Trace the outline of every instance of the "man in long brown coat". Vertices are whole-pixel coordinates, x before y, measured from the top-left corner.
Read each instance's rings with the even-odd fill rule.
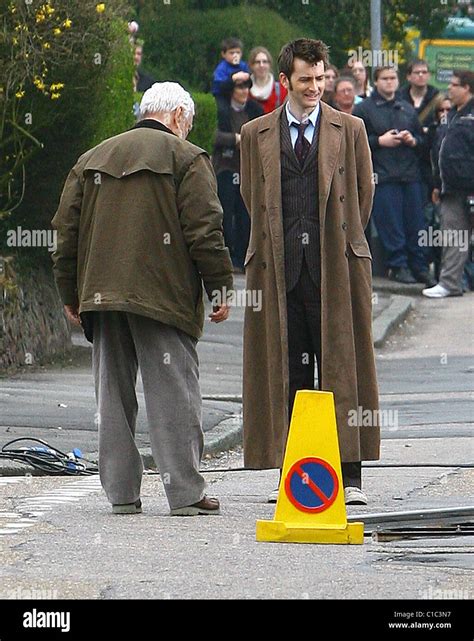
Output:
[[[245,318],[243,408],[245,465],[250,468],[281,468],[294,398],[298,389],[314,389],[314,360],[318,369],[318,388],[334,392],[346,503],[367,503],[361,488],[361,461],[379,459],[378,395],[371,327],[371,255],[364,233],[370,214],[373,196],[372,164],[365,128],[361,120],[334,110],[320,100],[324,90],[324,72],[328,62],[326,45],[320,41],[299,39],[284,46],[279,56],[280,80],[289,93],[287,103],[273,112],[244,125],[241,138],[241,192],[251,218],[251,235],[246,260],[247,290],[262,290],[263,305],[260,313],[247,307]]]

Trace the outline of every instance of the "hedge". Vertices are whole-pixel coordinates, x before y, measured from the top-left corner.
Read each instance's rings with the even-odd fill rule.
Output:
[[[145,41],[144,50],[144,67],[148,70],[160,81],[173,80],[181,83],[188,90],[201,91],[210,91],[213,70],[221,59],[220,45],[223,38],[233,36],[241,38],[244,44],[244,59],[246,60],[250,49],[259,45],[268,47],[275,61],[282,46],[290,40],[306,35],[296,26],[290,24],[275,12],[261,7],[249,6],[232,7],[204,11],[186,10],[186,3],[174,0],[169,5],[159,2],[146,4],[140,13],[141,32]]]
[[[217,111],[215,98],[212,94],[196,92],[192,92],[192,96],[195,103],[195,115],[193,124],[193,128],[188,136],[188,140],[193,143],[206,150],[210,154],[212,153],[217,125]]]
[[[22,260],[34,265],[40,255],[50,262],[50,257],[44,249],[37,251],[31,248],[26,250],[6,247],[6,231],[21,226],[26,229],[48,229],[58,203],[62,187],[68,172],[81,154],[104,139],[121,132],[133,125],[134,121],[132,109],[134,98],[132,80],[134,71],[133,60],[133,51],[128,37],[123,3],[119,0],[106,3],[107,10],[112,12],[115,5],[116,13],[103,20],[95,35],[100,34],[100,42],[90,36],[85,41],[81,60],[62,63],[54,70],[54,81],[64,83],[60,98],[54,100],[38,91],[32,84],[24,86],[25,96],[19,102],[19,108],[24,114],[31,113],[33,124],[31,131],[43,146],[27,163],[24,197],[19,207],[14,210],[10,216],[0,221],[0,253],[4,255],[13,253],[21,255]],[[91,10],[91,3],[77,6],[76,11],[83,12]],[[100,53],[100,64],[96,64],[93,57]]]

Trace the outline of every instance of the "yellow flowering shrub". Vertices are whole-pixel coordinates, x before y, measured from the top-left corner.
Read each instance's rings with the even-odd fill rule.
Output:
[[[99,3],[95,0],[55,0],[26,2],[22,0],[0,0],[0,221],[18,207],[22,199],[28,197],[28,173],[34,174],[50,162],[45,155],[57,144],[64,162],[70,162],[69,156],[103,136],[123,130],[133,119],[131,112],[133,101],[132,79],[133,73],[133,54],[127,32],[127,3],[123,0],[110,0],[106,3]],[[58,137],[71,125],[75,134],[75,142],[61,144]],[[123,111],[111,115],[112,101]],[[33,157],[42,158],[36,165]],[[65,177],[56,170],[59,180]]]

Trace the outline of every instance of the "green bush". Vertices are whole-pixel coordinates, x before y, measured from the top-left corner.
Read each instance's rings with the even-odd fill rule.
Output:
[[[195,92],[192,95],[195,105],[196,112],[194,119],[193,128],[188,138],[189,141],[206,150],[210,154],[212,153],[217,123],[217,113],[216,102],[212,94]]]
[[[90,136],[89,141],[85,140],[83,144],[87,147],[93,146],[105,139],[125,130],[134,125],[133,108],[135,96],[133,92],[132,79],[134,71],[132,50],[124,29],[125,25],[120,21],[116,21],[111,27],[110,39],[115,43],[107,64],[96,87],[96,96],[94,116],[91,112],[90,123]]]
[[[53,100],[50,93],[38,91],[31,79],[27,79],[22,86],[25,95],[17,101],[20,124],[29,113],[32,119],[31,127],[22,127],[42,144],[25,165],[24,194],[19,206],[0,222],[0,253],[19,253],[25,261],[34,264],[40,254],[50,261],[45,250],[36,251],[31,248],[20,250],[6,247],[6,230],[21,226],[26,229],[47,229],[55,212],[66,175],[81,154],[104,139],[121,132],[133,125],[133,53],[128,37],[125,19],[127,8],[122,0],[108,0],[104,14],[97,15],[94,2],[84,0],[83,4],[71,6],[73,27],[82,35],[79,43],[73,43],[71,56],[49,65],[48,83],[64,84],[58,98]]]
[[[144,50],[144,66],[160,81],[170,80],[180,82],[187,90],[210,91],[213,71],[221,59],[220,45],[223,38],[233,36],[241,38],[244,44],[244,55],[242,59],[247,60],[250,49],[257,45],[265,46],[270,50],[275,61],[282,46],[288,41],[303,35],[297,26],[291,25],[275,12],[264,8],[251,6],[230,7],[205,11],[187,10],[185,2],[174,0],[169,6],[159,2],[146,4],[140,13],[141,33],[145,41]]]

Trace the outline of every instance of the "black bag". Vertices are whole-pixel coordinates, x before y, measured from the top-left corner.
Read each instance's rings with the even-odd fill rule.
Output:
[[[84,334],[89,343],[93,343],[93,337],[94,315],[95,312],[82,312],[80,315],[81,323]]]

